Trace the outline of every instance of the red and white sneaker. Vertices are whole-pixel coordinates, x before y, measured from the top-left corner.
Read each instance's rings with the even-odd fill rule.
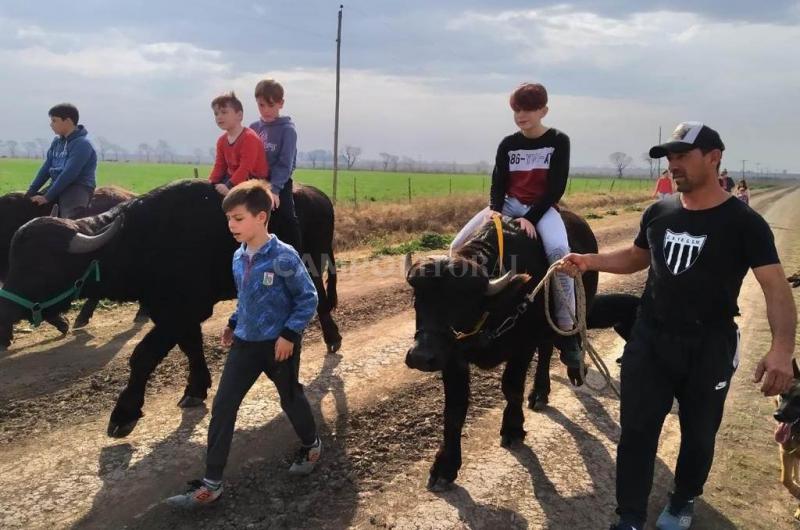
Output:
[[[215,486],[203,480],[194,480],[187,483],[189,487],[185,493],[168,498],[165,502],[172,506],[181,508],[190,509],[209,505],[217,501],[222,494],[223,490],[222,484]]]

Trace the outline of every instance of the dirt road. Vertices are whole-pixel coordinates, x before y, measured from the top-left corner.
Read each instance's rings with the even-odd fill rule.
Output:
[[[550,409],[543,413],[526,412],[527,439],[523,448],[510,452],[498,446],[502,397],[497,372],[473,372],[473,399],[464,441],[464,463],[456,490],[436,495],[423,489],[428,469],[441,435],[441,379],[408,370],[402,362],[414,328],[409,291],[402,280],[400,257],[365,261],[353,255],[340,276],[340,308],[336,317],[346,333],[341,355],[326,356],[317,329],[306,336],[301,375],[320,423],[326,455],[315,474],[300,481],[287,475],[285,462],[297,444],[268,381],[260,379],[241,407],[227,479],[224,502],[202,514],[179,514],[158,503],[181,489],[184,481],[201,476],[209,414],[205,409],[181,411],[177,406],[186,372],[180,353],[172,352],[149,387],[144,416],[131,437],[117,441],[104,436],[108,414],[127,375],[126,358],[147,328],[130,326],[136,308],[125,305],[99,314],[88,330],[60,338],[52,331],[25,334],[15,346],[0,357],[0,487],[5,494],[0,506],[0,528],[605,528],[611,518],[618,403],[611,393],[569,388],[560,366],[552,365],[554,383]],[[777,456],[771,438],[770,402],[758,396],[747,379],[768,335],[760,292],[749,277],[742,292],[742,325],[747,354],[732,389],[717,460],[696,528],[791,528],[792,501],[777,485]],[[792,227],[800,226],[799,192],[780,190],[763,193],[753,202],[774,226],[783,260],[795,269],[800,260],[800,239]],[[669,417],[661,442],[652,510],[661,508],[677,449],[677,420]],[[638,227],[639,212],[628,212],[591,222],[605,248],[629,243]],[[205,326],[209,363],[216,382],[224,356],[214,340],[232,307],[230,301],[220,305]],[[621,343],[612,332],[594,333],[596,344],[614,373]],[[601,290],[639,291],[645,278],[642,274],[629,277],[601,277]],[[748,501],[754,490],[765,498],[753,508]]]

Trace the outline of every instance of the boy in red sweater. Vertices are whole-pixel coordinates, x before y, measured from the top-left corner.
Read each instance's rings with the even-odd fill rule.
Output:
[[[224,196],[229,192],[231,188],[251,178],[268,179],[268,165],[261,139],[254,131],[242,125],[243,117],[243,106],[233,91],[216,97],[211,103],[217,125],[226,132],[217,140],[215,164],[208,179],[220,194]]]

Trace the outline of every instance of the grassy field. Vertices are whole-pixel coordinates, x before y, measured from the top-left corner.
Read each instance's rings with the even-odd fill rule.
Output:
[[[358,203],[407,201],[409,197],[409,182],[411,198],[440,197],[452,194],[487,195],[490,182],[489,176],[470,174],[434,174],[369,171],[339,171],[338,200],[352,203],[355,195]],[[97,173],[98,186],[114,184],[138,193],[144,192],[173,180],[193,177],[194,166],[185,164],[161,164],[100,162]],[[0,194],[26,189],[40,165],[40,160],[12,159],[2,158],[0,162]],[[566,194],[590,192],[629,191],[651,189],[653,182],[643,179],[629,179],[589,178],[573,175]],[[299,168],[295,173],[295,181],[318,187],[330,195],[332,188],[332,170],[308,169]],[[197,166],[199,178],[206,178],[210,170],[208,165]]]

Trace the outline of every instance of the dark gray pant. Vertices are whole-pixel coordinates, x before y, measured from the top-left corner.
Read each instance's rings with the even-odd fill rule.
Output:
[[[300,340],[295,344],[293,356],[282,362],[276,362],[274,356],[275,341],[251,342],[235,339],[226,361],[212,408],[212,416],[209,428],[205,478],[213,480],[221,480],[229,453],[238,410],[243,399],[258,377],[263,372],[273,381],[280,397],[281,408],[287,415],[295,431],[303,444],[309,446],[315,442],[317,434],[315,422],[308,402],[298,381],[298,376],[301,347]]]
[[[733,321],[725,325],[700,327],[692,333],[671,329],[661,329],[641,316],[636,322],[622,358],[620,419],[621,433],[617,454],[617,512],[628,522],[644,525],[648,499],[652,484],[658,443],[664,419],[671,409],[674,399],[678,399],[681,441],[674,479],[674,494],[679,499],[686,500],[701,495],[713,461],[716,434],[722,420],[725,399],[737,365],[738,332]]]
[[[59,218],[70,219],[76,219],[82,217],[92,198],[94,191],[92,188],[78,184],[72,184],[63,190],[57,200],[58,211],[57,212]]]

